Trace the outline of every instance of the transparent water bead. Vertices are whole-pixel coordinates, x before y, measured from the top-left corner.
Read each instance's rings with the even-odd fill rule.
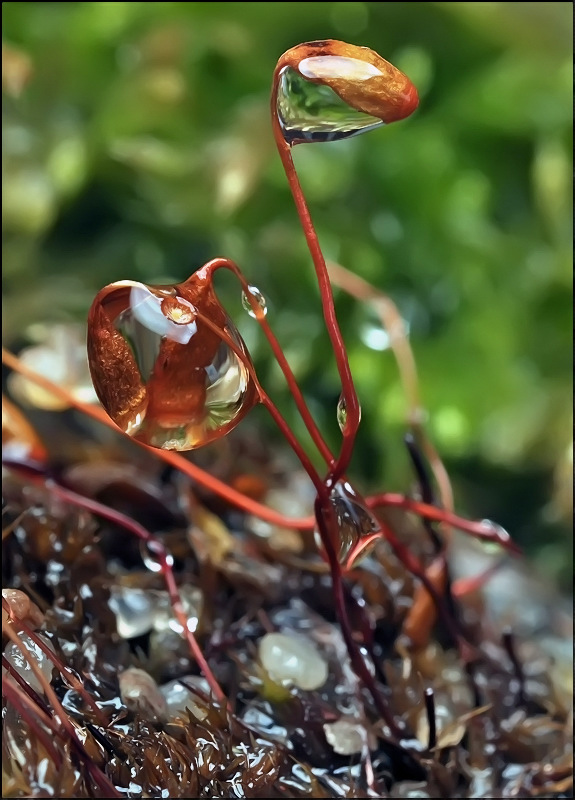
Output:
[[[290,144],[335,141],[383,126],[383,122],[376,117],[358,112],[351,108],[329,87],[309,82],[294,69],[287,66],[281,75],[277,103],[278,115],[285,139]]]
[[[285,139],[290,145],[308,142],[323,142],[347,138],[408,116],[414,111],[418,103],[417,90],[406,76],[372,50],[334,40],[307,42],[288,51],[278,61],[277,106],[278,120]]]
[[[149,632],[153,627],[157,603],[156,598],[151,592],[131,587],[115,586],[110,589],[109,606],[116,616],[116,623],[118,635],[125,639],[131,639]]]
[[[259,643],[258,650],[261,663],[272,680],[282,685],[293,685],[304,690],[315,690],[324,685],[328,675],[327,663],[310,640],[300,635],[295,636],[284,633],[268,633],[262,637]]]
[[[347,481],[341,480],[333,488],[330,497],[334,520],[338,537],[337,542],[337,553],[340,563],[345,564],[348,568],[370,553],[375,544],[368,539],[380,530],[380,524],[372,513],[362,502],[352,487]],[[316,529],[315,540],[318,547],[323,553],[323,545],[319,533]],[[360,545],[362,540],[367,540],[365,548],[361,549]]]
[[[243,340],[220,304],[206,275],[200,270],[184,283],[171,286],[149,286],[135,281],[123,281],[109,285],[99,292],[92,305],[88,320],[88,354],[93,383],[99,398],[110,417],[126,433],[150,446],[174,450],[188,450],[204,445],[224,435],[237,425],[259,399],[247,367],[251,361]],[[223,339],[229,337],[243,358]],[[206,320],[217,327],[214,331]]]
[[[169,631],[179,635],[183,634],[184,630],[181,624],[175,617],[170,598],[168,592],[156,592],[157,600],[156,613],[153,622],[154,631],[161,633]],[[183,611],[186,616],[188,628],[191,632],[196,632],[202,612],[204,599],[202,591],[198,587],[184,586],[179,591]]]
[[[343,433],[347,420],[347,410],[345,398],[342,393],[339,399],[336,412],[338,425],[342,433]],[[359,412],[359,416],[361,420],[361,407]]]
[[[249,292],[252,298],[256,303],[264,316],[267,315],[267,306],[265,298],[258,288],[250,284],[249,288]],[[242,292],[242,306],[252,318],[257,319],[257,315],[252,306],[248,297],[245,292]]]

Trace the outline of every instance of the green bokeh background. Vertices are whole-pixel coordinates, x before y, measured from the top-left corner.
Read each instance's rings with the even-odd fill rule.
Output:
[[[371,47],[409,75],[421,94],[420,109],[408,120],[344,142],[296,147],[295,159],[326,256],[357,272],[394,298],[408,324],[429,419],[428,430],[451,471],[459,511],[500,521],[537,559],[537,568],[567,586],[571,562],[572,386],[571,376],[572,284],[572,4],[564,2],[498,3],[308,2],[304,3],[4,2],[3,35],[8,60],[4,75],[3,194],[3,337],[11,347],[22,343],[31,322],[83,320],[96,290],[122,277],[157,283],[184,279],[205,261],[221,254],[236,260],[267,298],[270,319],[318,420],[334,448],[339,440],[335,414],[340,385],[322,324],[318,293],[310,259],[272,138],[268,110],[270,81],[278,55],[299,42],[332,37]],[[337,309],[363,409],[363,421],[351,472],[364,489],[408,489],[412,478],[404,451],[405,403],[394,360],[373,312],[336,291]],[[224,279],[219,290],[251,348],[261,379],[297,433],[302,433],[280,373],[255,323],[240,308],[238,286]],[[277,436],[263,409],[254,410],[255,430]]]

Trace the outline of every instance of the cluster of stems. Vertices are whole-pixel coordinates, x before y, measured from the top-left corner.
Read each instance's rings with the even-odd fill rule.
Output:
[[[379,539],[386,540],[400,560],[419,582],[422,590],[405,625],[416,642],[419,628],[429,629],[437,613],[467,661],[474,657],[446,596],[451,591],[447,577],[446,538],[455,527],[510,550],[516,549],[505,532],[486,522],[469,522],[454,514],[451,487],[444,466],[424,433],[415,366],[400,316],[390,299],[338,265],[326,264],[292,159],[291,144],[286,140],[277,114],[277,96],[282,64],[281,58],[275,70],[271,100],[273,133],[316,272],[325,323],[341,382],[341,400],[346,410],[339,452],[333,454],[312,416],[287,359],[245,277],[233,261],[217,257],[196,273],[208,282],[218,269],[227,269],[236,276],[277,361],[302,420],[326,468],[320,474],[305,449],[261,385],[250,361],[232,338],[198,308],[198,318],[221,338],[246,366],[262,404],[266,407],[312,482],[316,496],[313,516],[297,519],[290,518],[238,492],[175,452],[153,449],[144,444],[139,444],[238,508],[273,525],[318,532],[332,583],[334,608],[354,671],[369,694],[391,737],[398,740],[407,735],[370,670],[351,625],[347,608],[351,593],[346,592],[345,577],[363,550]],[[434,544],[435,560],[425,567],[383,521],[372,535],[359,540],[342,563],[340,559],[338,522],[331,495],[349,468],[360,421],[360,406],[335,310],[332,281],[363,301],[373,303],[390,335],[408,398],[410,435],[408,445],[421,490],[421,501],[389,492],[357,500],[370,510],[395,506],[420,516]],[[164,578],[176,617],[182,626],[192,655],[209,684],[216,702],[227,704],[226,698],[188,625],[172,568],[172,558],[158,538],[130,518],[106,506],[69,490],[41,469],[29,469],[25,469],[28,479],[48,485],[60,499],[115,523],[146,544]],[[3,350],[3,362],[96,420],[115,428],[102,408],[80,402],[69,393],[21,364],[17,358]],[[17,679],[6,687],[10,701],[17,704],[24,718],[30,717],[29,704],[40,701]],[[62,726],[67,718],[48,683],[38,676]],[[437,505],[424,458],[431,468],[441,501]],[[73,685],[93,708],[95,703],[81,686]],[[75,729],[66,730],[77,748],[82,748]],[[107,723],[97,706],[92,710],[103,726]],[[48,736],[43,735],[46,751],[54,750]],[[47,721],[43,711],[42,720],[50,731],[56,723]],[[66,674],[66,666],[56,663],[62,674]],[[18,637],[12,630],[9,635],[15,642]],[[54,660],[53,654],[46,648],[48,657]]]

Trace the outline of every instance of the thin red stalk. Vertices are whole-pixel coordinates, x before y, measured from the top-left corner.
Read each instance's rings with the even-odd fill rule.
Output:
[[[249,372],[258,393],[260,400],[272,417],[312,481],[318,493],[325,493],[327,498],[327,491],[323,482],[307,454],[289,427],[287,423],[271,399],[263,389],[251,364],[246,358],[240,347],[217,325],[208,318],[198,311],[197,316],[203,323],[220,336],[242,361]]]
[[[219,268],[225,268],[233,272],[238,279],[256,317],[256,320],[262,329],[269,343],[275,358],[282,371],[301,417],[316,447],[328,465],[333,464],[334,458],[310,412],[290,366],[279,343],[270,327],[264,314],[250,293],[248,284],[239,267],[232,260],[221,258],[211,260],[206,266],[206,269],[213,271]]]
[[[60,672],[74,690],[80,694],[86,703],[93,711],[100,725],[105,728],[108,726],[109,722],[106,716],[98,706],[95,700],[87,691],[81,682],[76,677],[68,666],[51,650],[43,639],[39,636],[25,623],[21,620],[17,618],[16,622],[18,626],[42,651]]]
[[[2,692],[8,701],[13,705],[28,724],[35,735],[40,741],[56,766],[60,768],[62,761],[62,756],[55,747],[49,735],[43,726],[47,726],[53,735],[59,735],[60,731],[51,718],[40,708],[36,704],[28,694],[20,687],[11,683],[9,679],[3,679],[2,684]]]
[[[378,711],[393,735],[400,740],[402,732],[396,723],[386,701],[379,691],[354,638],[346,607],[343,590],[343,578],[342,569],[332,542],[324,512],[325,508],[318,497],[315,507],[318,528],[330,567],[332,580],[333,596],[336,614],[352,665],[357,675],[364,683],[371,695]],[[331,507],[328,511],[329,517],[333,516]]]
[[[451,588],[453,596],[459,598],[463,597],[473,592],[483,588],[490,579],[503,565],[505,559],[500,559],[478,574],[470,577],[457,579],[453,581]]]
[[[149,548],[159,560],[162,572],[174,611],[184,631],[193,655],[210,686],[216,698],[221,702],[225,702],[225,695],[208,665],[192,632],[189,630],[183,604],[176,585],[168,555],[162,543],[141,525],[126,515],[97,501],[83,496],[65,488],[51,480],[43,481],[57,496],[67,502],[113,522],[147,543]]]
[[[285,66],[280,59],[274,73],[271,101],[271,112],[274,137],[295,204],[305,238],[314,264],[320,292],[325,323],[330,339],[342,385],[342,392],[346,407],[347,415],[340,452],[331,472],[331,480],[336,483],[348,469],[360,420],[361,411],[350,368],[345,345],[337,320],[332,289],[324,257],[319,242],[295,168],[291,154],[291,149],[284,137],[279,121],[277,110],[277,99],[280,73]]]
[[[153,448],[128,436],[114,423],[100,406],[89,404],[77,399],[69,392],[20,362],[18,358],[2,347],[2,361],[7,366],[87,416],[103,424],[118,433],[161,460],[177,469],[192,480],[248,514],[253,515],[273,525],[301,530],[307,530],[314,525],[310,518],[289,518],[235,490],[203,470],[176,452]]]
[[[360,405],[355,389],[345,346],[337,320],[330,280],[325,262],[293,162],[290,148],[286,142],[280,127],[277,111],[277,96],[279,76],[283,66],[280,58],[274,74],[271,102],[272,121],[274,136],[316,272],[320,292],[325,323],[330,339],[342,385],[342,394],[346,409],[346,420],[340,452],[331,469],[325,484],[326,488],[335,484],[345,474],[350,462],[360,420]],[[333,546],[329,528],[336,529],[329,497],[324,492],[318,493],[315,506],[315,514],[319,531],[328,559],[331,572],[336,612],[353,667],[372,695],[379,712],[394,736],[399,737],[401,733],[386,703],[381,695],[353,638],[343,594],[343,580],[342,569]]]
[[[35,372],[20,362],[18,358],[3,348],[2,353],[2,361],[7,366],[61,399],[84,414],[105,425],[168,464],[179,470],[188,477],[242,510],[274,525],[301,530],[311,530],[314,526],[316,519],[312,516],[301,518],[289,518],[243,495],[207,473],[176,452],[155,449],[132,439],[120,430],[101,407],[84,403],[45,377]],[[472,534],[498,543],[518,552],[514,543],[507,544],[499,540],[491,527],[482,522],[471,522],[441,509],[415,501],[398,494],[383,493],[365,499],[371,509],[381,506],[392,506],[401,507],[422,517],[446,523]]]
[[[185,633],[191,651],[217,700],[225,704],[226,697],[205,659],[194,635],[189,629],[184,607],[174,577],[168,554],[163,544],[146,529],[130,517],[103,504],[66,489],[52,481],[46,481],[46,485],[58,496],[65,501],[106,519],[124,528],[147,544],[151,552],[158,558],[174,612]]]
[[[382,506],[397,507],[410,511],[424,518],[445,523],[473,535],[478,538],[497,544],[515,554],[520,554],[521,550],[511,539],[509,535],[504,529],[489,521],[474,522],[466,520],[452,513],[428,504],[416,501],[399,494],[389,493],[384,493],[366,498],[367,505],[372,509]]]
[[[48,712],[48,707],[37,693],[25,680],[8,660],[6,656],[2,655],[2,665],[25,693],[26,693],[33,703],[43,710],[47,714]]]
[[[108,792],[107,797],[121,797],[107,777],[93,762],[79,738],[75,729],[63,708],[55,692],[32,657],[22,643],[18,635],[8,624],[2,631],[13,641],[20,650],[35,676],[40,683],[62,727],[70,737],[74,745],[88,761],[91,776],[104,791]]]
[[[272,402],[260,385],[254,370],[244,358],[242,351],[229,337],[225,336],[225,340],[244,363],[254,381],[261,400],[272,416],[314,483],[317,493],[315,512],[318,529],[330,566],[336,612],[351,661],[358,675],[362,679],[372,695],[377,708],[394,736],[399,737],[401,733],[386,703],[378,690],[354,639],[343,595],[343,574],[325,517],[334,519],[327,487],[319,477],[301,446]],[[224,337],[215,324],[201,314],[197,314],[204,323]],[[338,528],[332,523],[332,529]]]
[[[467,661],[470,657],[470,646],[465,640],[443,597],[439,593],[427,575],[425,570],[419,561],[403,543],[396,537],[391,528],[380,521],[384,538],[388,542],[399,559],[414,576],[419,579],[434,601],[439,612],[454,642],[458,644],[463,660]]]

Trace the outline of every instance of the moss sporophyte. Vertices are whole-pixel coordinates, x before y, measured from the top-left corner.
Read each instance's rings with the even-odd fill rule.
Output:
[[[317,276],[323,316],[342,387],[336,413],[342,441],[334,453],[316,423],[283,350],[268,321],[265,297],[232,260],[215,257],[179,284],[152,286],[126,278],[103,288],[95,298],[88,316],[88,362],[100,406],[87,403],[3,351],[3,364],[83,413],[130,438],[179,476],[180,510],[186,511],[187,545],[172,546],[168,535],[64,476],[18,409],[7,400],[3,414],[4,461],[14,485],[8,490],[14,509],[22,502],[23,485],[36,503],[56,503],[55,517],[89,518],[138,541],[148,577],[136,588],[126,564],[119,564],[115,545],[89,527],[78,549],[48,538],[36,581],[21,577],[23,558],[39,559],[19,518],[7,529],[9,578],[19,585],[3,595],[3,629],[15,652],[4,656],[4,698],[25,734],[5,740],[9,761],[6,777],[12,796],[38,796],[42,759],[56,770],[71,757],[76,767],[57,788],[81,796],[221,796],[233,786],[234,796],[379,796],[409,779],[441,787],[437,753],[455,753],[469,728],[484,753],[464,756],[480,766],[487,751],[487,730],[476,724],[495,702],[489,683],[507,674],[507,690],[531,716],[535,702],[527,697],[523,672],[509,631],[486,651],[476,625],[470,624],[464,602],[491,576],[493,569],[467,581],[451,582],[448,565],[449,545],[455,528],[515,555],[518,550],[504,529],[487,520],[471,522],[455,514],[449,477],[424,429],[415,364],[399,313],[390,299],[338,264],[326,264],[292,159],[293,147],[345,139],[403,120],[417,109],[418,94],[408,77],[368,48],[327,40],[300,44],[279,57],[271,91],[271,127]],[[366,496],[347,477],[362,412],[335,310],[332,284],[374,307],[388,331],[407,397],[409,431],[405,439],[418,487],[417,497],[388,492]],[[299,517],[288,515],[180,454],[223,439],[259,403],[266,407],[313,487],[313,513]],[[324,469],[317,467],[260,382],[246,344],[218,297],[212,281],[219,269],[231,272],[240,284],[243,306],[263,331]],[[201,491],[247,518],[301,537],[304,547],[276,558],[283,572],[273,573],[274,555],[245,529],[236,543],[219,518],[196,499]],[[111,638],[143,639],[126,660],[115,659],[101,641],[113,609]],[[554,769],[532,781],[539,795],[566,780],[568,771],[556,758]],[[176,635],[178,654],[170,665],[152,647],[154,636]],[[306,723],[313,739],[319,728],[328,757],[305,760]],[[311,585],[323,597],[327,585],[330,608],[324,621],[309,599]],[[88,610],[96,593],[108,597],[107,614],[98,622]],[[461,702],[443,700],[448,659]],[[250,566],[264,575],[284,575],[285,586],[263,588]],[[75,558],[104,572],[95,588],[87,566],[71,569]],[[471,791],[472,775],[459,768],[461,791]],[[81,636],[70,635],[66,613],[79,620]],[[45,563],[62,561],[61,572],[47,575]],[[188,598],[190,571],[201,592]],[[152,674],[172,681],[159,688]],[[135,590],[145,610],[135,613]],[[550,724],[560,725],[561,711],[556,709]],[[248,599],[263,592],[259,609]],[[436,627],[441,630],[442,648],[433,639]],[[498,663],[498,647],[511,664]],[[30,756],[32,739],[38,748],[36,761]],[[406,536],[406,519],[417,533]],[[395,610],[385,621],[386,603]],[[222,591],[224,610],[215,607]]]

